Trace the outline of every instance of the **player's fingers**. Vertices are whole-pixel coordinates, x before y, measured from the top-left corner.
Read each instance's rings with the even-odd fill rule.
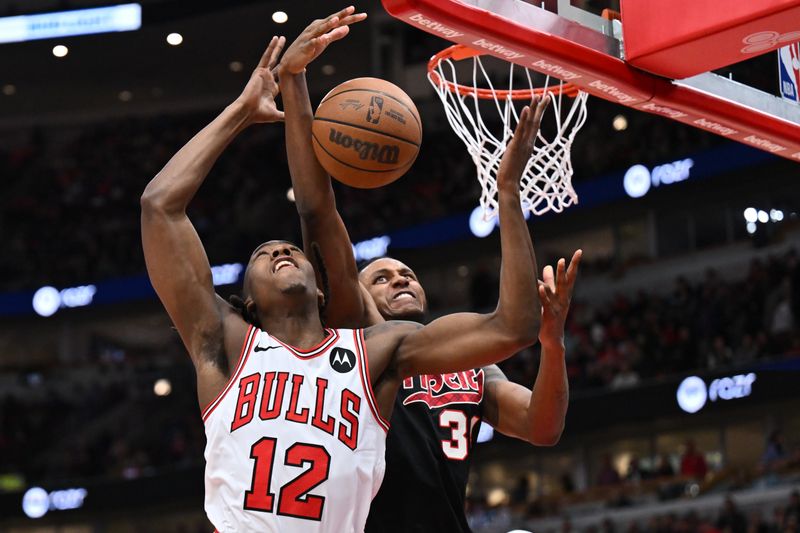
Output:
[[[328,18],[315,21],[305,30],[309,33],[309,37],[313,38],[321,36],[339,25],[340,20],[339,13],[334,14],[328,17]]]
[[[256,68],[264,68],[268,67],[270,61],[274,50],[278,44],[279,39],[277,36],[273,36],[268,45],[266,49],[262,55]]]
[[[535,109],[534,117],[533,121],[535,126],[538,130],[542,117],[549,104],[551,100],[551,96],[549,92],[544,94]]]
[[[328,22],[334,19],[341,19],[350,15],[355,12],[355,6],[350,5],[337,12],[330,15],[323,21]]]
[[[579,268],[582,256],[582,250],[578,248],[574,253],[567,270],[566,275],[568,281],[568,285],[570,292],[574,286]]]
[[[367,18],[367,13],[356,13],[355,14],[340,18],[340,25],[351,25],[362,21]]]
[[[526,134],[528,127],[528,121],[531,111],[530,106],[525,106],[521,111],[516,129],[515,134],[520,136],[520,138],[524,138]]]
[[[556,285],[560,291],[564,286],[566,282],[566,263],[564,258],[558,259],[556,270]]]
[[[545,284],[553,290],[555,290],[554,276],[554,272],[552,266],[548,265],[544,267],[542,277]]]
[[[545,283],[543,287],[543,288],[545,292],[548,303],[551,301],[556,299],[556,294],[554,288],[551,284],[547,283]]]
[[[326,46],[332,42],[342,39],[349,33],[349,26],[341,26],[334,29],[319,37],[319,39],[323,41]]]
[[[276,66],[284,48],[286,42],[286,38],[284,36],[280,36],[274,46],[271,53],[268,63],[267,67],[271,70],[275,69]]]
[[[541,302],[545,305],[549,305],[549,298],[548,298],[545,286],[543,282],[539,281],[538,290],[539,297]]]

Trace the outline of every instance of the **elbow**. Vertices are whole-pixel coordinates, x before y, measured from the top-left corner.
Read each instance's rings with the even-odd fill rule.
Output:
[[[151,183],[145,189],[140,198],[140,205],[143,213],[153,212],[163,208],[163,200]]]
[[[557,445],[563,432],[563,426],[556,431],[554,430],[546,431],[548,430],[535,429],[529,433],[527,441],[533,445],[540,447],[551,447]]]
[[[143,215],[158,213],[167,213],[175,209],[174,202],[170,202],[168,196],[164,190],[156,184],[154,179],[146,187],[140,198],[140,205]]]
[[[509,345],[518,351],[524,349],[533,345],[537,342],[540,328],[540,317],[530,314],[527,316],[503,317],[499,317],[506,335],[508,339]]]

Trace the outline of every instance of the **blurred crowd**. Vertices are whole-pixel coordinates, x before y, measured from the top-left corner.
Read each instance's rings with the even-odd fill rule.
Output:
[[[761,359],[800,356],[800,263],[795,249],[779,256],[753,260],[744,279],[724,280],[715,270],[708,270],[703,280],[692,282],[682,276],[677,278],[671,291],[659,292],[642,290],[630,295],[620,294],[605,304],[591,305],[577,300],[573,301],[567,327],[566,346],[567,366],[571,387],[575,389],[605,387],[620,389],[637,385],[640,381],[692,371],[747,365]],[[515,381],[532,385],[538,369],[538,353],[536,347],[500,364],[502,369]]]
[[[538,495],[531,489],[527,475],[523,474],[513,489],[503,499],[494,501],[481,489],[475,490],[468,499],[468,518],[476,533],[504,532],[515,527],[525,530],[528,522],[555,517],[563,517],[560,528],[556,530],[540,525],[534,530],[567,533],[640,533],[797,533],[800,529],[800,494],[796,488],[789,495],[788,504],[762,497],[753,500],[752,496],[767,487],[796,487],[800,480],[800,448],[789,449],[781,430],[774,430],[770,433],[759,462],[746,468],[712,469],[707,463],[704,454],[691,439],[686,442],[681,455],[672,458],[663,453],[652,468],[644,468],[636,457],[631,458],[625,471],[619,471],[612,462],[609,454],[604,457],[592,486],[583,491],[576,491],[565,473],[559,492],[548,495]],[[713,511],[713,505],[697,502],[683,510],[673,504],[677,501],[687,502],[700,494],[725,494],[721,507]],[[570,518],[589,514],[590,509],[597,516],[610,515],[616,518],[598,519],[594,525],[575,526]],[[626,516],[613,512],[645,507],[650,505],[653,512],[640,512]],[[749,494],[745,510],[737,504],[735,496]],[[658,510],[659,504],[668,505],[669,511]],[[671,459],[678,465],[673,469]]]
[[[646,518],[622,521],[609,518],[602,519],[598,524],[581,527],[574,525],[572,520],[564,518],[559,529],[545,530],[554,533],[766,533],[797,533],[800,529],[800,493],[794,489],[787,500],[777,505],[752,505],[746,510],[737,504],[735,497],[729,493],[717,511],[700,511],[692,510],[685,512],[655,513]],[[510,527],[526,528],[525,523],[516,516],[511,506],[500,506],[489,509],[480,506],[470,508],[469,518],[470,524],[476,533],[486,533],[505,532]]]
[[[4,194],[0,195],[0,226],[4,231],[4,252],[0,257],[0,291],[33,289],[42,285],[73,286],[144,271],[139,229],[139,198],[148,181],[160,170],[172,155],[213,117],[209,113],[189,115],[122,119],[77,127],[40,128],[3,137],[0,147],[0,174],[3,178]],[[248,129],[224,153],[190,207],[190,214],[213,263],[240,261],[259,243],[271,237],[297,239],[300,233],[294,206],[286,197],[290,185],[281,125],[267,125]],[[463,145],[441,117],[426,124],[420,155],[408,175],[387,187],[366,191],[336,185],[338,206],[355,241],[454,213],[464,213],[476,205],[480,194],[474,166]],[[572,155],[576,181],[628,166],[633,160],[647,164],[703,149],[719,139],[706,133],[642,113],[630,118],[628,130],[614,133],[610,126],[617,109],[602,101],[593,101],[593,116],[574,145]]]

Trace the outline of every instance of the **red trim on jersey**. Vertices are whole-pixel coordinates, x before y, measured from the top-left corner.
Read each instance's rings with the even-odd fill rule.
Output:
[[[300,349],[285,343],[274,336],[270,335],[269,336],[283,346],[289,350],[292,354],[301,359],[311,359],[323,354],[338,341],[339,337],[338,330],[325,328],[326,336],[322,341],[315,346],[307,350],[302,350]]]
[[[258,331],[252,324],[248,328],[247,334],[240,353],[237,365],[236,370],[231,376],[225,386],[220,392],[215,399],[211,402],[201,411],[201,416],[204,423],[232,386],[234,382],[241,372],[252,348],[252,343],[258,335]]]
[[[359,359],[359,372],[363,387],[365,391],[370,409],[378,424],[388,433],[390,426],[389,422],[382,417],[378,408],[371,382],[369,371],[369,367],[366,355],[366,345],[363,338],[363,329],[353,330],[357,355]]]

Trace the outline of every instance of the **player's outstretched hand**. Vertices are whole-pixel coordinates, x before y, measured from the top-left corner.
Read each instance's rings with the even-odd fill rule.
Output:
[[[534,96],[530,105],[524,107],[520,115],[518,124],[513,136],[506,149],[501,161],[497,176],[498,189],[518,189],[519,183],[528,161],[532,155],[535,141],[543,114],[550,102],[550,95],[545,93],[544,97]]]
[[[367,18],[367,13],[355,13],[354,6],[350,6],[325,18],[313,21],[297,38],[289,47],[283,57],[279,66],[280,72],[290,74],[299,74],[303,72],[307,65],[319,56],[329,44],[345,37],[349,32],[349,25],[362,21]]]
[[[278,109],[275,100],[279,92],[279,87],[276,77],[275,67],[285,44],[285,38],[274,36],[266,49],[243,91],[236,101],[245,108],[250,123],[264,123],[282,121],[284,117],[284,113]]]
[[[551,265],[545,266],[543,270],[543,280],[538,280],[538,288],[540,299],[542,303],[542,317],[539,334],[539,341],[544,349],[550,347],[563,350],[564,344],[564,335],[565,323],[568,312],[582,254],[582,250],[577,250],[573,255],[568,267],[564,266],[566,261],[562,258],[558,261],[555,274]]]

